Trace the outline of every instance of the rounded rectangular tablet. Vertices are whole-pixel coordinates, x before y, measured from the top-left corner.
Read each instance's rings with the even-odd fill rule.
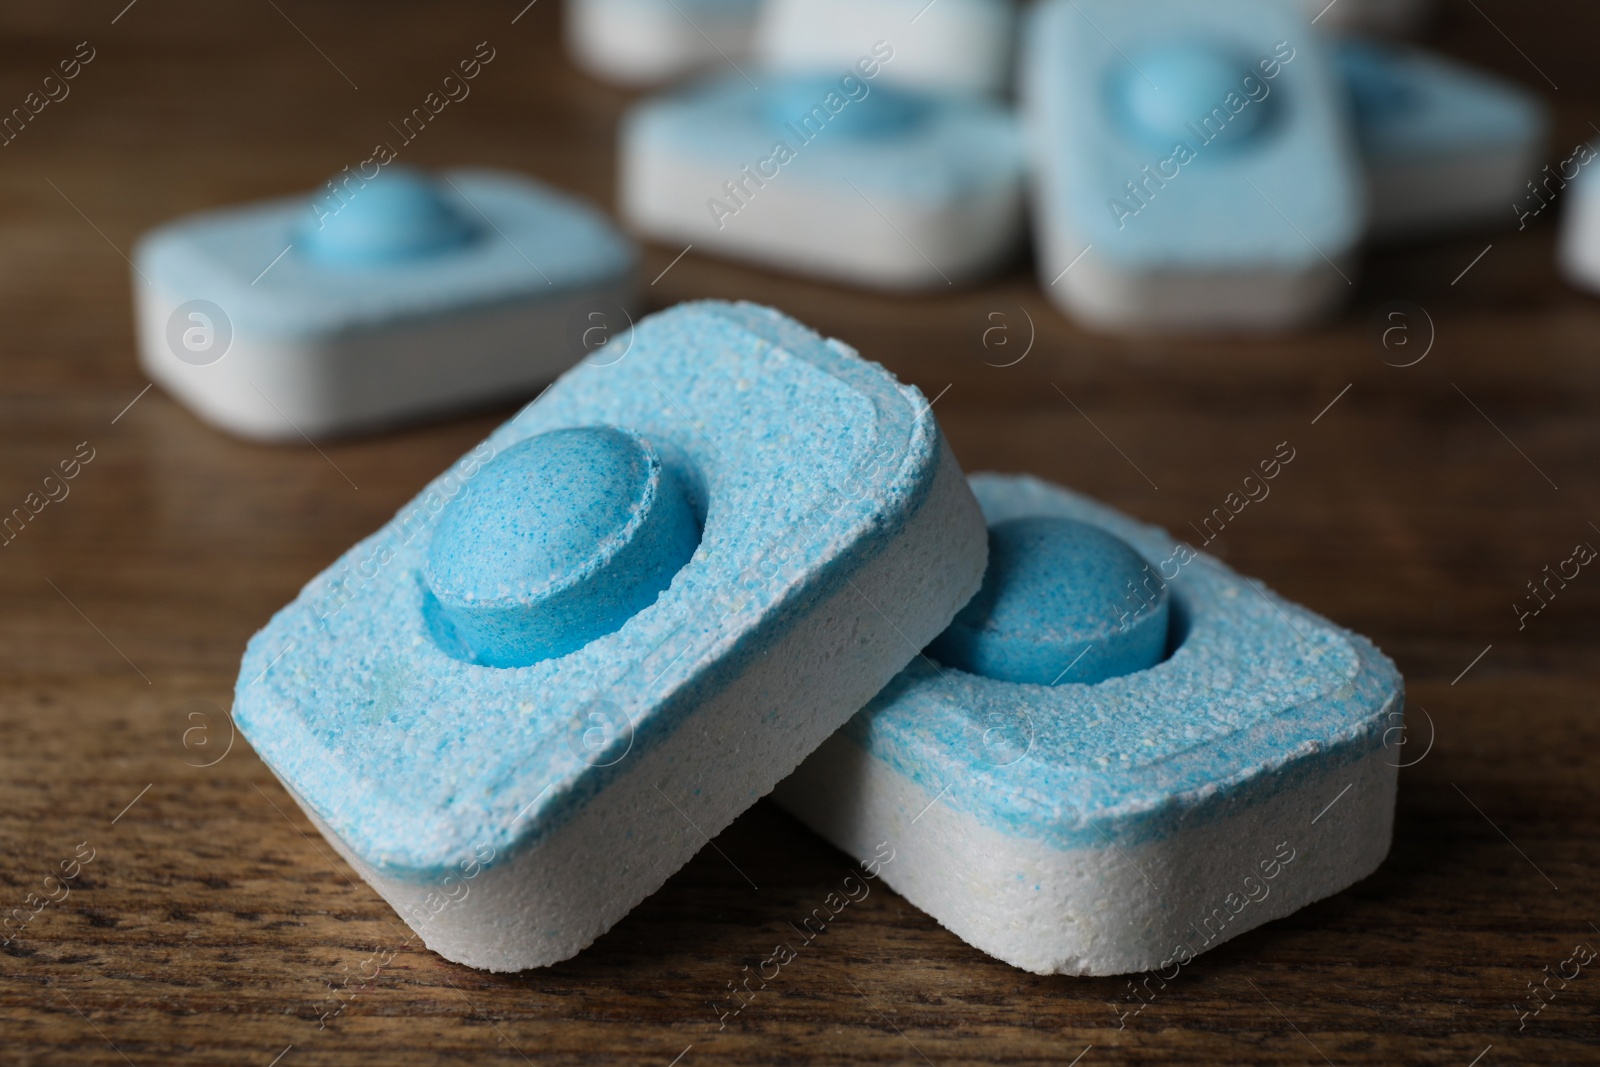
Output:
[[[1364,190],[1342,89],[1320,34],[1298,13],[1273,0],[1044,0],[1032,9],[1024,38],[1021,83],[1026,132],[1033,160],[1033,221],[1044,289],[1063,309],[1090,326],[1117,331],[1270,330],[1298,327],[1332,311],[1352,291],[1355,255],[1365,226]]]
[[[438,953],[461,964],[503,971],[548,964],[578,952],[646,896],[817,746],[938,632],[978,587],[987,554],[982,517],[922,395],[836,341],[826,341],[776,312],[753,306],[699,302],[651,316],[569,373],[313,581],[248,644],[233,706],[239,728],[330,841]]]
[[[1004,679],[990,662],[974,674],[941,657],[970,651],[946,634],[778,787],[775,801],[858,859],[888,844],[897,858],[882,871],[890,885],[968,943],[1010,964],[1037,973],[1107,975],[1168,966],[1346,887],[1373,872],[1389,850],[1398,766],[1385,743],[1403,724],[1403,683],[1393,664],[1369,642],[1282,598],[1155,528],[1139,524],[1085,497],[1032,478],[978,474],[972,483],[994,534],[1016,520],[1069,520],[1115,536],[1139,554],[1126,590],[1116,588],[1101,621],[1108,635],[1122,636],[1156,604],[1168,608],[1166,645],[1154,666],[1079,684],[1052,670],[1040,677],[1060,684]],[[1060,631],[1068,602],[1051,594],[1034,621],[1012,640],[1035,648]],[[980,637],[999,648],[992,627]]]
[[[1024,233],[1024,150],[1015,119],[994,101],[890,86],[881,74],[899,60],[885,45],[869,66],[845,66],[817,75],[762,73],[759,92],[738,75],[717,79],[641,101],[626,115],[620,137],[620,197],[623,214],[634,227],[659,241],[692,242],[699,249],[835,280],[895,290],[941,289],[990,274],[1018,250]]]
[[[231,433],[259,440],[289,442],[366,432],[498,400],[525,397],[583,356],[581,321],[594,312],[621,326],[634,294],[637,251],[604,215],[581,201],[514,173],[468,168],[428,174],[390,163],[368,179],[351,172],[306,195],[204,212],[167,223],[140,238],[133,255],[139,358],[145,372],[206,421]]]

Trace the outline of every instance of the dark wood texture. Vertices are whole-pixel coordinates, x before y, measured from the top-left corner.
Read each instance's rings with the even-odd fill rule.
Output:
[[[0,1064],[81,1064],[798,1063],[1277,1064],[1600,1063],[1600,980],[1586,971],[1518,1031],[1530,989],[1582,942],[1600,946],[1598,574],[1587,570],[1520,631],[1511,604],[1580,540],[1600,544],[1596,450],[1600,405],[1600,304],[1566,288],[1555,275],[1553,209],[1531,226],[1373,254],[1340,321],[1292,340],[1146,341],[1087,336],[1051,309],[1025,265],[981,288],[910,300],[832,288],[688,255],[647,291],[652,308],[703,295],[767,301],[852,344],[927,392],[967,469],[1029,470],[1183,533],[1284,439],[1299,458],[1212,546],[1233,565],[1379,642],[1407,675],[1414,723],[1390,859],[1356,888],[1205,954],[1119,1030],[1132,998],[1125,979],[1036,978],[984,957],[886,889],[853,908],[722,1031],[709,1004],[840,881],[849,861],[763,802],[717,840],[759,891],[709,848],[592,948],[566,964],[511,977],[474,973],[417,948],[388,907],[337,861],[242,740],[227,748],[230,689],[244,641],[307,580],[503,417],[505,411],[318,450],[244,445],[207,429],[141,377],[133,360],[127,252],[138,233],[179,213],[311,187],[370,148],[481,40],[497,58],[404,154],[418,164],[473,162],[518,168],[611,205],[615,121],[630,97],[574,73],[558,49],[558,1],[477,3],[140,0],[13,5],[0,18],[0,110],[12,108],[85,39],[96,58],[0,155],[0,512],[18,504],[85,441],[95,457],[0,555],[0,908],[19,907],[76,849],[95,858],[0,956]],[[1600,118],[1599,11],[1553,1],[1446,0],[1434,43],[1548,93],[1559,113],[1550,160],[1563,159]],[[1428,358],[1406,369],[1374,342],[1372,312],[1397,297],[1425,307],[1438,335]],[[653,279],[680,249],[651,247],[644,275]],[[354,977],[374,951],[392,957],[374,981]],[[985,328],[1009,326],[1010,348],[983,347]],[[322,1029],[336,987],[347,1006]]]

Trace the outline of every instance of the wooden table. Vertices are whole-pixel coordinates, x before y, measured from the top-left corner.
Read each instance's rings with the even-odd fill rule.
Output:
[[[709,1063],[1474,1064],[1600,1062],[1600,994],[1587,971],[1518,1030],[1530,989],[1582,942],[1600,946],[1596,685],[1600,575],[1586,571],[1521,630],[1512,603],[1580,540],[1600,544],[1595,420],[1600,417],[1600,304],[1564,288],[1553,269],[1554,209],[1530,226],[1371,255],[1347,315],[1322,331],[1274,341],[1136,341],[1085,335],[1051,309],[1025,266],[977,290],[902,299],[836,289],[688,255],[647,290],[652,308],[704,295],[769,302],[854,345],[927,392],[967,469],[1031,471],[1183,532],[1280,441],[1291,441],[1299,458],[1212,546],[1234,566],[1378,641],[1407,675],[1413,730],[1390,860],[1361,885],[1205,954],[1134,1017],[1127,980],[1031,976],[983,956],[887,890],[851,910],[739,1018],[720,1031],[709,1003],[837,883],[849,861],[765,802],[743,815],[716,843],[760,888],[756,891],[709,848],[589,950],[563,965],[509,977],[472,972],[405,943],[397,918],[320,840],[224,715],[244,641],[309,578],[506,415],[506,411],[320,450],[247,446],[203,427],[135,369],[126,253],[138,233],[197,208],[307,189],[360,158],[480,40],[497,51],[472,90],[405,149],[408,162],[512,166],[610,204],[616,119],[630,98],[572,72],[557,47],[558,4],[421,3],[105,2],[15,6],[3,18],[0,106],[16,105],[85,40],[95,56],[0,154],[0,511],[22,503],[63,459],[93,456],[0,553],[0,904],[19,907],[63,861],[81,873],[0,956],[0,1064],[24,1064]],[[1547,1],[1449,0],[1436,42],[1548,93],[1559,114],[1551,160],[1564,158],[1600,115],[1599,12]],[[1427,310],[1437,341],[1420,364],[1396,368],[1422,347],[1387,351],[1374,342],[1373,312],[1402,297]],[[644,276],[662,273],[680,249],[652,247]],[[393,958],[372,982],[356,977],[374,952]]]

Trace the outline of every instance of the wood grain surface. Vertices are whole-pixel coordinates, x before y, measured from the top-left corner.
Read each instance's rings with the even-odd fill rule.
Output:
[[[851,908],[724,1029],[710,1007],[845,875],[850,861],[766,803],[758,804],[587,952],[548,969],[500,977],[453,966],[417,946],[393,912],[332,853],[230,726],[225,711],[244,641],[309,579],[510,411],[315,449],[243,445],[203,426],[140,375],[133,358],[128,251],[137,234],[176,214],[308,188],[361,158],[481,40],[495,48],[493,64],[403,152],[409,163],[512,166],[612,206],[615,122],[631,96],[586,80],[561,55],[557,0],[506,3],[102,0],[9,6],[0,17],[0,111],[10,110],[86,40],[95,58],[0,154],[0,513],[20,505],[64,459],[93,458],[0,552],[0,905],[32,916],[0,956],[0,1064],[768,1064],[1567,1064],[1600,1062],[1600,978],[1587,968],[1533,1016],[1531,990],[1584,943],[1600,947],[1598,572],[1586,569],[1522,629],[1512,605],[1582,540],[1599,546],[1600,303],[1564,287],[1554,271],[1555,206],[1530,225],[1368,255],[1348,313],[1322,330],[1281,340],[1133,340],[1086,335],[1049,307],[1027,263],[976,289],[896,299],[766,273],[651,246],[644,268],[651,308],[706,295],[768,302],[857,347],[927,393],[966,468],[1033,472],[1181,532],[1211,510],[1278,441],[1292,441],[1297,461],[1210,546],[1233,566],[1379,642],[1407,675],[1411,721],[1391,857],[1359,886],[1204,954],[1136,1013],[1127,980],[1031,976],[983,956],[885,888]],[[1556,108],[1555,162],[1600,122],[1599,11],[1552,0],[1445,0],[1433,43],[1542,91]],[[1413,301],[1410,349],[1383,348],[1372,317],[1395,299]]]

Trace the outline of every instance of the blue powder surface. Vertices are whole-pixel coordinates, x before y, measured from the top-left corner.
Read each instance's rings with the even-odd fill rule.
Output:
[[[615,629],[652,602],[693,554],[700,535],[684,492],[645,439],[610,426],[555,430],[527,439],[502,451],[441,516],[430,544],[424,578],[434,599],[426,603],[435,638],[465,658],[494,667],[518,667],[566,654]]]
[[[722,77],[644,100],[628,113],[625,140],[719,170],[759,201],[760,187],[740,172],[746,166],[763,181],[800,184],[840,191],[840,196],[859,196],[846,181],[871,198],[874,192],[912,201],[946,203],[1017,183],[1024,169],[1024,148],[1016,122],[1007,111],[985,99],[888,86],[852,74],[848,93],[842,69],[837,76],[763,74],[759,92],[739,76]],[[780,143],[794,155],[787,163],[775,153]],[[724,189],[707,189],[707,197],[727,197]],[[774,159],[762,175],[758,165]]]
[[[1070,219],[1071,233],[1126,270],[1159,267],[1208,270],[1276,265],[1295,270],[1346,252],[1359,237],[1365,213],[1356,153],[1346,133],[1345,101],[1331,61],[1314,30],[1298,12],[1275,0],[1223,0],[1202,4],[1179,0],[1043,0],[1028,11],[1023,38],[1022,91],[1036,169],[1036,198],[1044,215]],[[1128,78],[1130,55],[1169,69],[1176,61],[1158,59],[1191,49],[1227,58],[1240,105],[1235,111],[1215,80],[1189,76],[1186,91],[1148,71],[1137,89]],[[1170,126],[1181,113],[1198,128],[1154,141],[1148,122]],[[1279,41],[1295,51],[1270,80],[1263,77],[1260,61],[1273,61]],[[1223,135],[1209,144],[1201,121],[1219,107],[1229,119],[1214,125]],[[1152,104],[1139,109],[1136,100],[1147,93],[1174,109],[1163,118]],[[1180,141],[1194,154],[1187,162],[1174,151]],[[1256,127],[1244,138],[1231,131],[1239,124]],[[1110,210],[1114,198],[1135,216]]]
[[[1163,42],[1137,52],[1112,75],[1115,97],[1113,105],[1122,108],[1119,117],[1127,129],[1146,135],[1150,148],[1166,153],[1177,140],[1194,137],[1187,127],[1240,87],[1241,71],[1251,71],[1255,58],[1193,40]],[[1276,106],[1270,96],[1232,116],[1213,146],[1241,146],[1260,129]]]
[[[327,208],[324,215],[304,218],[295,240],[303,253],[328,263],[347,266],[392,263],[413,257],[436,256],[481,237],[484,225],[467,216],[471,207],[445,185],[411,168],[390,164],[335,211]]]
[[[1403,706],[1402,680],[1393,664],[1368,641],[1296,606],[1202,554],[1180,567],[1173,537],[1068,490],[1028,477],[976,475],[971,483],[990,525],[1025,516],[1059,516],[1099,525],[1131,544],[1165,577],[1180,617],[1174,637],[1182,640],[1170,657],[1148,670],[1090,685],[1043,686],[996,681],[918,658],[844,727],[844,735],[928,792],[1000,832],[1064,848],[1124,846],[1167,836],[1200,819],[1221,818],[1300,782],[1310,769],[1354,761],[1378,748]]]
[[[361,859],[393,877],[433,879],[485,842],[503,858],[561,825],[651,746],[692,725],[698,708],[897,538],[930,489],[940,450],[937,425],[919,391],[778,313],[753,306],[699,302],[652,316],[573,371],[428,486],[387,524],[315,579],[248,644],[233,709],[239,728],[268,763]],[[616,630],[568,655],[516,669],[465,663],[435,643],[424,620],[422,571],[439,515],[495,455],[538,433],[593,424],[628,427],[650,440],[685,492],[703,528],[698,549],[658,599]],[[706,770],[738,756],[739,738],[706,737]],[[602,751],[591,750],[593,714],[617,727]],[[776,693],[749,709],[753,730],[785,700]]]
[[[569,293],[578,289],[621,281],[634,269],[637,251],[600,212],[578,200],[515,174],[476,169],[442,171],[439,185],[454,214],[473,226],[472,238],[430,254],[350,263],[311,253],[302,232],[317,222],[311,194],[198,214],[163,225],[139,239],[133,259],[150,281],[188,299],[205,298],[222,307],[236,329],[264,337],[299,339],[334,336],[411,319]],[[314,192],[323,212],[339,211],[323,223],[338,226],[345,212],[360,212],[365,189],[345,194],[350,202],[342,210],[327,188]]]
[[[989,528],[989,562],[982,588],[928,649],[939,662],[996,680],[1037,684],[1091,683],[1149,668],[1160,660],[1167,643],[1170,595],[1164,584],[1147,574],[1147,562],[1135,550],[1101,527],[1055,516],[1025,516],[998,523]]]

